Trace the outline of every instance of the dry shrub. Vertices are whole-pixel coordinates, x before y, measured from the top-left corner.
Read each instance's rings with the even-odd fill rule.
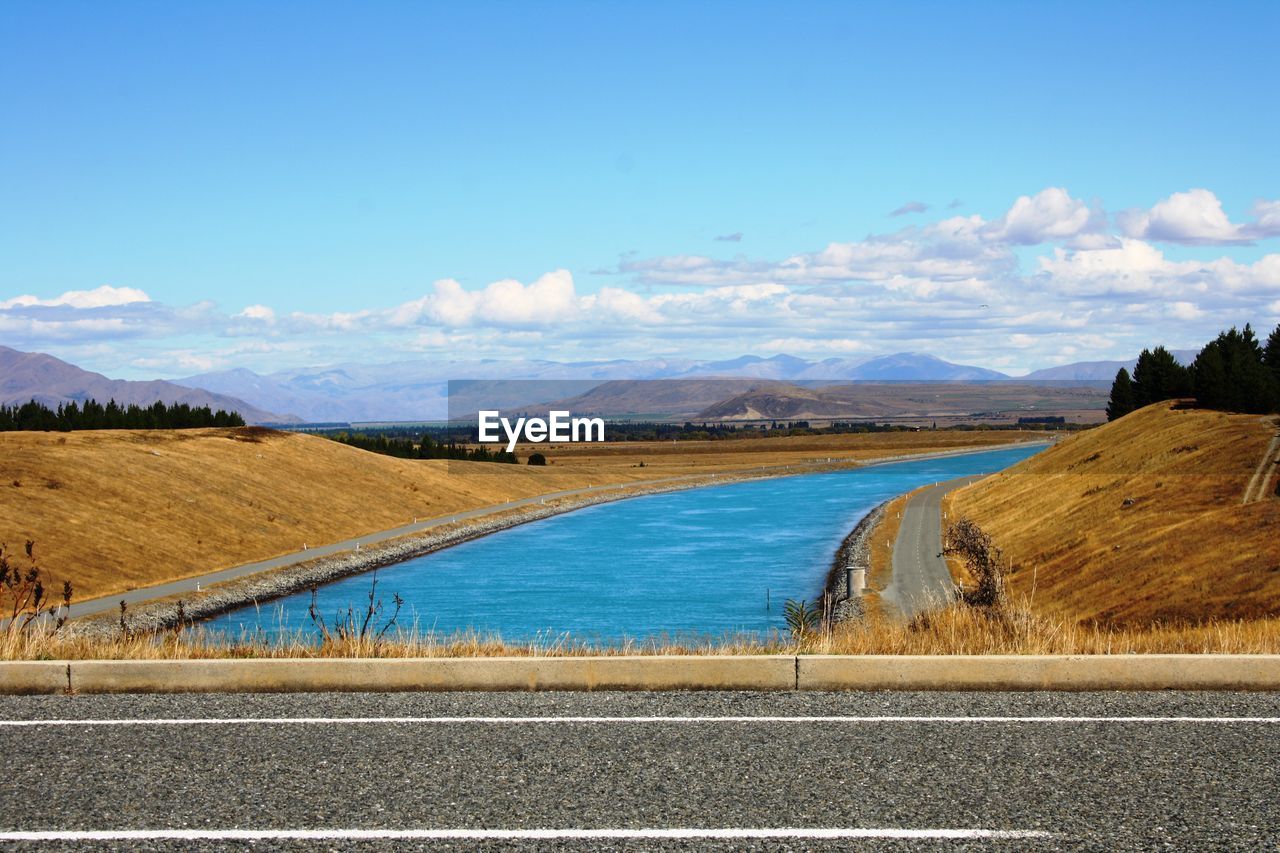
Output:
[[[999,612],[1007,605],[1007,594],[1004,573],[1004,556],[988,535],[969,519],[962,518],[949,526],[944,537],[944,553],[961,557],[966,563],[972,577],[976,579],[975,588],[962,592],[962,601],[968,605]]]
[[[57,604],[49,597],[47,575],[40,567],[34,551],[35,543],[28,539],[25,544],[25,568],[19,565],[20,559],[11,553],[6,545],[0,543],[0,626],[7,637],[25,634],[39,628],[41,623],[48,622],[53,633],[59,631],[66,621],[65,608],[70,606],[73,586],[68,582],[63,582],[61,599]]]

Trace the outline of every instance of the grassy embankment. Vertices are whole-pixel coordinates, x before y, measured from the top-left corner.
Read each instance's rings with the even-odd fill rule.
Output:
[[[19,551],[26,540],[35,540],[38,558],[56,587],[71,580],[78,601],[208,572],[384,530],[413,522],[562,490],[609,484],[635,484],[671,477],[730,474],[766,466],[802,465],[821,460],[854,460],[1026,439],[1017,432],[923,432],[783,438],[718,442],[642,443],[560,446],[547,452],[552,464],[546,467],[432,460],[401,460],[354,449],[319,437],[251,429],[227,430],[207,429],[175,431],[0,432],[0,539]]]
[[[1129,625],[1280,616],[1280,502],[1275,493],[1278,467],[1269,458],[1264,499],[1242,505],[1243,496],[1277,429],[1274,419],[1176,407],[1168,402],[1142,409],[1108,425],[1067,440],[1029,460],[952,495],[945,508],[951,518],[965,516],[977,522],[1003,550],[1011,566],[1009,585],[1014,598],[1027,598],[1036,613],[1079,622]]]

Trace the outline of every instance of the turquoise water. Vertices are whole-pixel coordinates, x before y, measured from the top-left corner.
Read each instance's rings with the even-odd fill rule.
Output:
[[[406,601],[399,624],[444,634],[469,628],[517,642],[569,634],[576,639],[609,643],[624,638],[711,637],[783,627],[783,600],[818,597],[836,548],[860,518],[880,502],[927,483],[1000,470],[1037,452],[1038,446],[724,485],[642,497],[591,507],[528,524],[378,570],[378,592],[389,607],[393,592]],[[243,630],[309,629],[310,591],[283,598],[258,608],[246,607],[211,620],[208,626],[237,635]],[[370,574],[349,577],[319,588],[318,609],[327,619],[353,605],[358,614],[367,602]]]

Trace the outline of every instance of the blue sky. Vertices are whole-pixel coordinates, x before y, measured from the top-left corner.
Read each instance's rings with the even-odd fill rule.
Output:
[[[593,358],[794,353],[815,357],[917,349],[1012,371],[1064,361],[1124,356],[1149,343],[1192,346],[1224,323],[1280,320],[1280,182],[1276,46],[1280,3],[700,3],[7,3],[0,7],[0,193],[0,342],[54,353],[116,376],[172,376],[232,366],[269,369],[353,359],[512,357]],[[1011,221],[1019,197],[1034,203]]]

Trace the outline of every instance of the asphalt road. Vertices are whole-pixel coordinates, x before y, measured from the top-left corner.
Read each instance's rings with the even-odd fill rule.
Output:
[[[948,603],[953,596],[954,582],[942,553],[942,537],[941,502],[946,493],[984,478],[980,475],[947,481],[920,491],[911,497],[903,508],[900,528],[893,548],[891,580],[882,593],[881,598],[897,608],[902,617],[909,620],[921,612]]]
[[[560,694],[365,694],[0,698],[0,846],[65,849],[472,849],[909,849],[1276,849],[1280,833],[1280,694],[1080,694],[564,693]]]

